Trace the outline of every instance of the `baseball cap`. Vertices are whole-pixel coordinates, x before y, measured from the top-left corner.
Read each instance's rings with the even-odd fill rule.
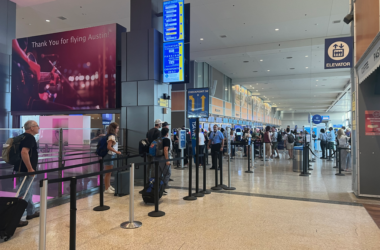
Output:
[[[158,120],[155,120],[155,124],[162,124],[163,123],[160,119],[156,119]]]
[[[165,122],[161,125],[164,127],[170,125],[168,122]]]

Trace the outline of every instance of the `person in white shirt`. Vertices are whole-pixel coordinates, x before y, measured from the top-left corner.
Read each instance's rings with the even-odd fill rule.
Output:
[[[340,155],[341,169],[345,171],[350,172],[350,167],[347,163],[349,144],[348,142],[349,138],[345,135],[345,131],[343,129],[339,129],[338,132],[338,138],[337,136],[338,142],[338,147],[340,151]]]
[[[276,128],[272,127],[272,133],[271,137],[272,145],[272,158],[279,158],[278,143],[277,139],[278,135],[278,132],[276,132]],[[277,152],[277,157],[275,157],[275,152]]]
[[[205,153],[205,138],[204,133],[202,128],[199,133],[199,154],[202,155]],[[205,165],[204,161],[205,157],[204,156],[200,156],[202,157],[199,157],[199,166],[203,166]]]
[[[107,146],[108,152],[106,156],[105,155],[104,160],[116,159],[117,155],[121,155],[121,152],[118,151],[118,146],[117,135],[119,131],[119,125],[114,122],[109,125],[107,135]],[[104,176],[105,189],[105,193],[108,194],[113,194],[115,193],[115,189],[110,185],[111,173],[106,173]],[[118,163],[115,161],[109,161],[105,162],[105,170],[109,170],[113,168],[113,166]]]

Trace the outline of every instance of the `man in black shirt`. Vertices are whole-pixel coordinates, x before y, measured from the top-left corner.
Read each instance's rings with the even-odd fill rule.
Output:
[[[148,141],[150,145],[152,142],[160,137],[160,130],[158,130],[162,127],[162,123],[163,123],[160,119],[156,119],[158,120],[155,120],[155,127],[149,130],[146,135],[146,138]],[[148,180],[150,175],[151,178],[152,177],[154,177],[154,166],[151,164],[149,164],[148,167]],[[148,163],[150,163],[153,161],[153,157],[149,155],[147,156],[148,160]]]
[[[169,153],[171,146],[170,148],[171,141],[169,137],[169,129],[164,127],[161,131],[161,136],[163,139],[163,156],[157,157],[155,157],[155,160],[169,160],[170,158],[170,153]],[[164,187],[167,188],[170,186],[168,184],[170,179],[171,173],[171,163],[172,162],[169,161],[165,162],[160,162],[159,165],[159,175],[163,174],[163,177]],[[167,193],[165,190],[164,192],[165,196]]]
[[[37,144],[34,136],[39,133],[39,128],[38,124],[34,121],[29,120],[24,125],[25,133],[20,136],[24,136],[24,139],[20,142],[21,156],[22,159],[20,163],[14,166],[14,172],[35,172],[38,164],[38,157]],[[27,209],[27,215],[26,219],[30,220],[34,218],[39,217],[39,212],[35,212],[35,207],[32,200],[33,195],[30,188],[25,198],[24,196],[26,191],[33,180],[33,176],[30,175],[26,177],[24,184],[20,190],[19,197],[23,199],[28,202]],[[19,227],[25,226],[29,223],[26,221],[20,221]],[[19,184],[20,186],[24,178],[25,177],[19,177]]]

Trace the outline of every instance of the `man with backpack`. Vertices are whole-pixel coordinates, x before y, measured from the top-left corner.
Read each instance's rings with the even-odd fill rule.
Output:
[[[286,145],[286,147],[288,151],[289,156],[289,160],[293,159],[293,153],[295,138],[295,136],[291,133],[290,128],[287,128],[286,131],[285,138],[284,136],[284,141]]]
[[[279,133],[277,132],[275,127],[272,127],[272,133],[273,131],[272,136],[272,158],[278,158],[279,158],[278,143],[282,141],[281,133]],[[277,152],[277,156],[275,157],[275,152]]]
[[[34,136],[39,133],[39,125],[35,121],[29,120],[24,125],[25,133],[19,136],[19,137],[23,138],[20,143],[20,147],[19,148],[21,156],[21,160],[19,164],[14,164],[14,172],[19,173],[31,172],[35,172],[38,164],[38,157],[37,144],[36,140]],[[30,175],[26,177],[24,184],[21,189],[18,197],[23,199],[28,202],[27,209],[26,208],[27,214],[26,219],[29,220],[39,217],[39,212],[34,211],[36,210],[34,204],[32,200],[33,195],[30,190],[25,197],[23,197],[26,191],[30,184],[33,180],[34,175]],[[28,221],[20,221],[19,227],[22,227],[28,225]],[[19,186],[24,179],[24,177],[19,177]]]
[[[160,137],[160,130],[158,129],[161,129],[162,125],[163,122],[159,119],[158,119],[156,120],[155,121],[155,127],[149,130],[146,135],[146,139],[150,145],[152,142]],[[154,177],[154,166],[152,166],[153,156],[149,155],[147,157],[149,165],[148,166],[148,176],[153,177]]]

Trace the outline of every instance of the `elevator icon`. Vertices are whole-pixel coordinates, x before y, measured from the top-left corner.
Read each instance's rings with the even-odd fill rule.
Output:
[[[345,55],[344,46],[341,42],[340,46],[336,44],[335,44],[332,46],[336,49],[333,50],[333,57],[337,58],[338,57],[344,57]],[[337,49],[338,48],[340,49]]]

